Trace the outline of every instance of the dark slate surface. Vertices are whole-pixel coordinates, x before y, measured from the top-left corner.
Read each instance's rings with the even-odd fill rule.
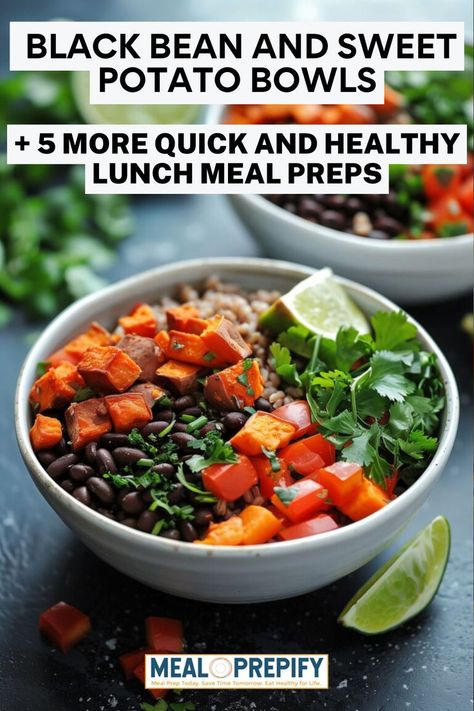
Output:
[[[62,523],[38,494],[19,457],[12,424],[13,392],[19,366],[26,353],[34,328],[19,318],[0,334],[0,443],[0,710],[5,711],[136,711],[140,704],[139,686],[124,685],[116,661],[117,655],[143,644],[142,621],[147,614],[176,616],[183,619],[190,650],[207,652],[329,652],[331,689],[326,692],[250,692],[188,693],[186,698],[195,700],[198,711],[244,710],[283,711],[314,709],[361,711],[460,711],[472,707],[472,528],[471,355],[467,337],[459,331],[459,319],[472,306],[468,299],[409,310],[434,335],[454,368],[462,398],[462,416],[455,450],[440,482],[395,548],[441,512],[451,520],[453,537],[451,558],[442,587],[430,608],[402,629],[379,638],[362,637],[338,627],[334,621],[347,599],[395,549],[388,550],[368,566],[330,587],[290,601],[242,607],[205,605],[159,594],[114,571],[89,552]],[[134,237],[127,241],[109,278],[116,279],[151,266],[188,256],[256,255],[257,249],[232,216],[222,197],[141,199],[136,205],[137,229]],[[38,613],[62,598],[90,613],[95,627],[90,637],[66,657],[48,646],[37,633]],[[150,11],[151,3],[106,0],[97,4],[80,1],[73,6],[75,19],[176,18],[176,3],[159,3],[159,12]],[[8,19],[43,19],[73,14],[62,0],[44,0],[40,8],[30,0],[23,0],[0,9],[2,47]],[[180,1],[179,10],[183,17],[210,18],[217,3]],[[256,3],[246,3],[246,20],[257,16]],[[274,2],[275,17],[285,17],[285,3]],[[243,16],[234,7],[217,16],[233,13],[234,18]]]

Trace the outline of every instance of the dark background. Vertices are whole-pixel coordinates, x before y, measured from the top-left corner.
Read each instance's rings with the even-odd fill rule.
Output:
[[[95,557],[67,529],[38,494],[18,455],[12,421],[14,382],[36,328],[17,317],[0,335],[0,706],[1,711],[66,711],[137,710],[141,699],[139,685],[123,683],[116,656],[144,644],[143,621],[146,615],[176,616],[184,621],[189,650],[199,652],[329,652],[331,690],[324,692],[188,692],[185,698],[195,700],[197,711],[241,710],[284,711],[315,709],[362,711],[461,711],[472,707],[472,456],[471,423],[472,362],[470,343],[458,326],[462,315],[473,307],[470,299],[461,300],[408,309],[435,337],[454,369],[461,395],[462,413],[458,436],[450,462],[434,492],[396,544],[369,565],[328,588],[289,601],[239,607],[208,605],[174,598],[149,589],[114,571]],[[431,607],[400,630],[377,638],[364,637],[340,628],[335,621],[338,613],[357,588],[400,544],[440,513],[447,516],[452,525],[452,551],[444,581]],[[256,255],[259,251],[232,214],[223,196],[142,198],[135,202],[136,232],[122,246],[118,260],[108,276],[112,281],[157,264],[198,256]],[[124,19],[271,19],[261,2],[222,3],[207,1],[147,2],[143,0],[104,0],[97,2],[53,0],[23,0],[0,7],[0,47],[8,47],[8,21],[62,18],[91,20]],[[398,1],[390,4],[390,18],[374,0],[353,4],[344,1],[320,2],[271,2],[272,19],[469,19],[468,3],[461,0],[451,3]],[[92,616],[93,633],[66,657],[42,640],[37,630],[38,613],[61,599],[76,605]],[[2,52],[2,72],[7,70],[7,55]]]

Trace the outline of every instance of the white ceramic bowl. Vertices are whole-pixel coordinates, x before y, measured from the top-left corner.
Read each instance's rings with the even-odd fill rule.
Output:
[[[364,520],[334,531],[294,541],[234,548],[199,545],[171,541],[128,528],[97,513],[79,503],[50,478],[37,460],[29,442],[30,415],[27,395],[35,376],[36,364],[95,319],[111,328],[118,316],[138,301],[155,301],[160,295],[171,292],[180,282],[197,283],[213,273],[248,288],[267,288],[285,291],[312,272],[309,268],[285,262],[257,259],[228,258],[188,261],[161,267],[135,276],[78,301],[60,314],[46,329],[30,351],[20,373],[16,396],[16,430],[21,453],[33,479],[42,494],[67,525],[100,557],[124,573],[159,590],[185,597],[207,601],[241,603],[264,601],[294,596],[326,585],[360,567],[376,555],[397,536],[427,497],[444,468],[454,442],[458,419],[458,397],[454,377],[442,353],[426,332],[417,324],[420,339],[425,349],[436,353],[447,396],[439,447],[427,469],[410,489],[382,510]],[[350,295],[368,315],[379,309],[396,310],[395,305],[367,288],[339,278]]]
[[[265,255],[280,259],[286,259],[315,267],[330,266],[338,274],[367,285],[399,303],[420,303],[440,301],[466,293],[472,286],[474,243],[472,234],[442,239],[411,241],[388,240],[384,241],[371,240],[332,229],[310,222],[275,205],[260,195],[242,195],[228,195],[230,203],[238,216],[264,250]],[[221,124],[224,107],[212,107],[207,116],[207,124]]]

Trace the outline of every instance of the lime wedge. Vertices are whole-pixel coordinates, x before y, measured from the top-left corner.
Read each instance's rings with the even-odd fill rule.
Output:
[[[362,312],[349,297],[343,288],[335,280],[331,269],[325,267],[299,283],[289,292],[278,299],[259,319],[262,326],[276,333],[280,333],[293,325],[300,324],[306,327],[310,331],[331,339],[335,338],[340,327],[345,326],[352,326],[359,332],[364,334],[370,332],[370,326]]]
[[[364,584],[345,607],[337,620],[342,624],[365,634],[376,634],[386,632],[404,623],[425,609],[435,596],[443,577],[449,556],[450,544],[450,528],[446,517],[437,517],[404,546]]]
[[[92,124],[184,124],[193,123],[199,115],[201,107],[194,105],[119,105],[91,104],[89,98],[89,72],[74,72],[71,79],[73,93],[77,106],[85,121]]]

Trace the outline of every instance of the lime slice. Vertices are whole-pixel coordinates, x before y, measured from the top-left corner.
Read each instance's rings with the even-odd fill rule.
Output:
[[[382,566],[352,598],[339,616],[338,621],[345,626],[366,634],[374,634],[386,632],[404,623],[425,609],[435,596],[443,577],[449,556],[450,544],[450,528],[446,517],[438,516]]]
[[[194,105],[117,105],[91,104],[89,98],[89,72],[73,72],[72,77],[72,89],[76,104],[85,121],[92,124],[182,124],[193,123],[199,115],[201,107]]]
[[[331,269],[325,267],[298,284],[289,292],[278,299],[260,318],[261,325],[276,333],[280,333],[292,325],[299,324],[304,326],[310,331],[331,339],[335,338],[340,327],[345,326],[352,326],[359,332],[364,334],[370,332],[370,326],[362,312],[349,297],[345,291],[335,280]]]

